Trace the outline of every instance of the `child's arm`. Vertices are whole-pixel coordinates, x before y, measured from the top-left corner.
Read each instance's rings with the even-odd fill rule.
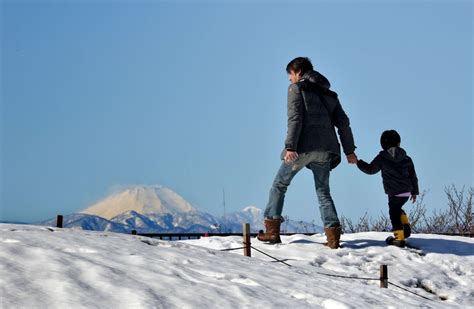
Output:
[[[360,170],[365,173],[371,175],[378,173],[381,169],[382,168],[382,164],[380,155],[377,155],[372,161],[370,164],[362,160],[358,160],[357,165]]]

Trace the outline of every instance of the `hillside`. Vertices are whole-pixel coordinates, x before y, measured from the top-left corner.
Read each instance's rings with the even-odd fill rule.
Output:
[[[294,267],[290,267],[275,262],[254,250],[251,258],[243,257],[241,250],[222,253],[219,249],[239,247],[243,244],[240,237],[216,237],[177,242],[169,242],[137,236],[106,232],[98,232],[24,225],[0,224],[0,255],[2,308],[242,308],[379,308],[383,307],[402,308],[422,307],[427,308],[466,308],[474,302],[474,264],[473,239],[433,235],[414,235],[411,242],[422,250],[403,249],[385,246],[383,240],[388,233],[371,233],[347,234],[342,237],[344,248],[332,251],[321,245],[324,240],[323,235],[283,237],[283,245],[269,246],[252,239],[253,246],[282,259]],[[383,262],[389,266],[389,280],[429,299],[424,299],[390,285],[388,289],[378,288],[379,281],[353,280],[326,276],[319,273],[378,278],[379,267]]]

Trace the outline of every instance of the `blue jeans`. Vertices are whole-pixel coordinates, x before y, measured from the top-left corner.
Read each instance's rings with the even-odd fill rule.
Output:
[[[264,218],[282,218],[282,213],[285,195],[287,188],[295,175],[305,166],[312,170],[314,178],[316,192],[319,204],[321,219],[325,227],[332,227],[339,226],[340,222],[338,218],[336,209],[330,193],[329,183],[331,155],[327,152],[316,151],[300,154],[294,162],[288,162],[283,161],[281,166],[275,178],[271,188],[268,202],[264,214]]]

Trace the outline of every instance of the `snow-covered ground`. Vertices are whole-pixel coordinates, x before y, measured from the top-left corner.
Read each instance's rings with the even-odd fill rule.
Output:
[[[472,307],[474,303],[474,239],[434,235],[414,235],[410,240],[419,250],[385,247],[384,240],[388,233],[364,233],[343,235],[344,249],[331,250],[321,245],[324,241],[324,235],[307,236],[299,235],[283,237],[283,245],[263,245],[253,238],[252,245],[292,265],[292,267],[276,262],[254,250],[251,258],[244,257],[241,250],[222,253],[219,249],[242,247],[241,237],[214,237],[195,240],[169,242],[137,236],[107,232],[98,232],[25,225],[0,224],[0,279],[2,308],[386,308],[427,308]],[[388,264],[389,280],[430,299],[430,301],[391,286],[387,289],[379,289],[379,282],[328,277],[319,273],[378,278],[381,264]]]

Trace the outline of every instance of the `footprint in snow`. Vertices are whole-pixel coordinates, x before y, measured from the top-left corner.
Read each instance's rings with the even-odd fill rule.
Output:
[[[315,258],[309,263],[311,266],[316,266],[318,267],[327,262],[327,258],[323,256],[319,256]]]

